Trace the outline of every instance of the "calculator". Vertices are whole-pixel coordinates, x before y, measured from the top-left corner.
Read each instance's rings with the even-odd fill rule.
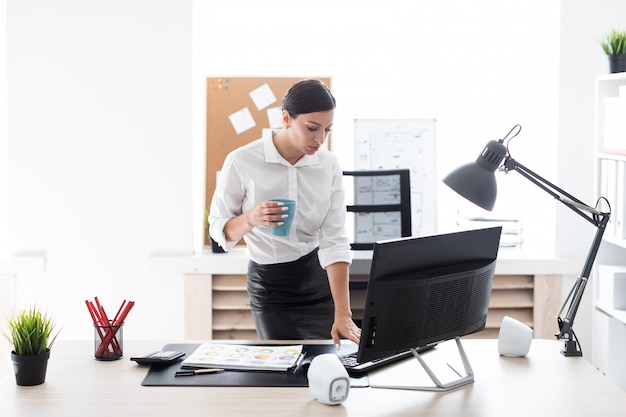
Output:
[[[185,356],[185,353],[181,351],[166,350],[156,351],[144,356],[140,357],[131,357],[130,360],[136,362],[140,365],[167,365],[172,363]]]

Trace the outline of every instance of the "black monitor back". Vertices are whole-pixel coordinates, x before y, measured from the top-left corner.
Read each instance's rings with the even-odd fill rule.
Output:
[[[365,305],[359,354],[359,361],[368,361],[413,348],[420,348],[480,331],[485,327],[501,231],[501,227],[489,228],[422,237],[412,237],[376,242],[374,249]]]

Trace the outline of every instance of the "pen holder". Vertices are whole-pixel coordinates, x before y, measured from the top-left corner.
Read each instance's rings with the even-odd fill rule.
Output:
[[[105,326],[101,325],[94,325],[94,355],[97,360],[117,360],[123,358],[123,327],[124,323],[120,323],[122,324]]]

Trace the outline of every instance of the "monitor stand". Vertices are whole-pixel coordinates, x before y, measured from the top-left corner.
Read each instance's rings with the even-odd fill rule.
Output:
[[[401,389],[410,390],[433,391],[448,391],[470,383],[474,383],[474,375],[468,359],[462,346],[460,338],[458,336],[455,340],[466,375],[465,376],[461,375],[455,370],[453,371],[461,378],[444,383],[440,381],[421,356],[414,348],[410,350],[419,362],[435,385],[433,386],[400,386],[388,385],[380,386],[372,384],[371,387],[376,388]]]

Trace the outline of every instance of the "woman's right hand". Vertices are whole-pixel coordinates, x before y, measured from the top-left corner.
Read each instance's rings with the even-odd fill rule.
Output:
[[[277,226],[282,225],[281,220],[288,216],[280,213],[288,209],[282,202],[272,201],[265,201],[258,204],[248,211],[236,217],[229,219],[224,228],[224,233],[227,241],[239,241],[256,226]]]
[[[266,226],[278,226],[284,224],[280,221],[287,218],[287,214],[283,214],[281,213],[289,209],[283,205],[285,203],[274,201],[265,201],[258,204],[246,213],[247,217],[247,221],[250,228],[263,225]]]

